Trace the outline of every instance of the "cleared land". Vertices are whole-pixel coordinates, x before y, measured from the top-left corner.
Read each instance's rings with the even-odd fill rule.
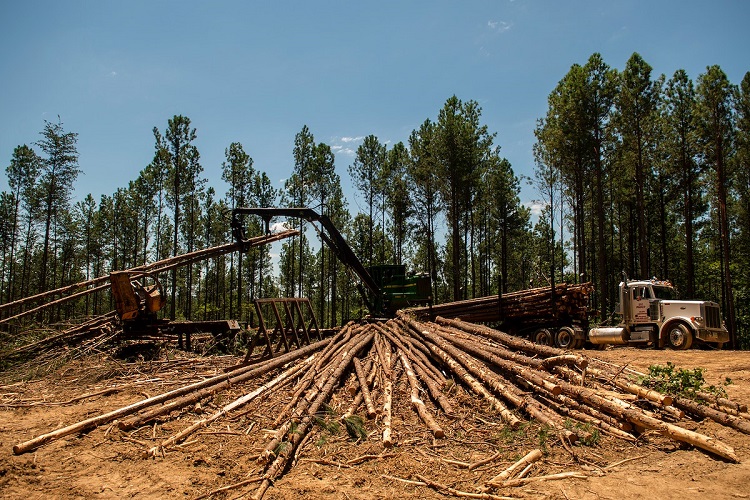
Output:
[[[684,499],[688,495],[705,494],[714,499],[750,497],[746,484],[750,476],[750,436],[709,421],[682,421],[679,425],[712,437],[732,446],[741,463],[730,463],[649,430],[632,443],[603,434],[593,445],[563,444],[558,436],[532,420],[512,432],[485,402],[458,387],[448,393],[456,406],[452,419],[437,411],[435,417],[447,436],[436,440],[411,408],[409,380],[401,376],[393,389],[393,448],[383,447],[381,418],[364,421],[368,438],[355,443],[342,427],[338,431],[318,425],[300,447],[296,462],[267,492],[264,498],[438,498],[447,494],[419,483],[420,478],[450,486],[460,492],[478,493],[479,488],[532,449],[539,448],[545,455],[528,471],[529,478],[572,471],[584,476],[498,488],[491,494],[522,498],[629,498],[642,497]],[[4,381],[0,387],[0,485],[3,498],[197,498],[215,491],[212,498],[250,497],[258,484],[252,482],[264,469],[255,461],[266,445],[275,417],[288,401],[290,389],[277,391],[248,407],[249,413],[237,412],[196,432],[179,446],[168,448],[163,455],[147,458],[149,448],[274,377],[278,370],[231,389],[201,405],[193,405],[168,419],[130,431],[122,431],[115,425],[104,425],[89,432],[67,436],[26,454],[14,456],[12,446],[58,428],[221,373],[241,359],[234,357],[197,358],[175,351],[160,351],[160,357],[151,361],[125,362],[100,353],[68,363],[33,381]],[[619,348],[603,351],[580,351],[587,355],[645,372],[649,365],[672,363],[681,368],[703,367],[707,382],[722,385],[728,377],[733,382],[725,388],[731,400],[750,405],[750,352],[690,350],[682,352]],[[345,411],[352,399],[344,387],[335,392],[329,403],[331,420]],[[216,492],[219,488],[231,486],[227,492]],[[486,464],[468,468],[492,457]]]

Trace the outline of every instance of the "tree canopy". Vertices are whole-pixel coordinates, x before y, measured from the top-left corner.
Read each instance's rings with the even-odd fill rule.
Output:
[[[4,302],[169,256],[229,242],[229,211],[238,206],[309,206],[332,219],[365,265],[395,263],[430,275],[436,302],[469,298],[562,282],[594,281],[597,293],[594,305],[602,320],[611,315],[622,270],[632,277],[658,277],[673,281],[685,297],[719,301],[736,347],[750,348],[750,276],[739,271],[750,264],[750,75],[734,86],[718,66],[711,66],[693,82],[684,70],[656,77],[651,66],[636,52],[617,71],[596,52],[580,64],[573,64],[548,95],[546,112],[535,125],[535,184],[542,209],[536,215],[520,199],[522,179],[501,152],[502,139],[484,123],[479,103],[451,95],[433,117],[428,117],[402,142],[384,142],[373,134],[366,136],[348,165],[304,125],[296,136],[289,159],[293,171],[280,190],[239,142],[228,143],[220,172],[226,191],[208,186],[196,141],[198,132],[186,115],[169,118],[163,131],[154,126],[154,157],[131,182],[98,200],[80,193],[72,203],[79,168],[76,133],[65,130],[62,122],[45,122],[39,140],[13,149],[6,170],[8,191],[1,193],[0,296]],[[352,278],[303,220],[292,220],[300,235],[284,243],[277,258],[266,247],[173,270],[169,282],[169,317],[193,319],[235,318],[253,323],[252,298],[284,295],[309,297],[323,325],[338,325],[362,313]],[[34,321],[104,313],[113,306],[106,297],[84,298]],[[356,197],[364,200],[362,213],[352,212],[341,183],[341,170],[350,176]]]

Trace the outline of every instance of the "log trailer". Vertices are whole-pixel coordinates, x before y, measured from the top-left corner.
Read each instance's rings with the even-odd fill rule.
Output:
[[[563,283],[552,287],[542,287],[486,297],[466,300],[413,309],[409,311],[421,319],[434,319],[438,316],[461,319],[469,322],[486,323],[509,334],[528,339],[535,343],[569,349],[578,349],[587,345],[597,347],[616,345],[650,346],[657,348],[687,349],[697,343],[712,344],[719,348],[729,340],[729,334],[722,322],[719,306],[716,302],[693,300],[677,300],[675,290],[671,283],[655,279],[647,280],[629,280],[624,275],[619,287],[619,302],[615,313],[620,316],[616,326],[589,326],[589,296],[594,291],[590,283],[572,285]]]
[[[623,280],[619,285],[619,302],[614,313],[620,318],[616,326],[605,326],[589,327],[588,315],[583,306],[566,308],[567,314],[555,314],[551,317],[539,317],[536,322],[524,323],[513,317],[504,317],[498,327],[528,338],[537,343],[565,348],[580,348],[587,344],[600,348],[609,345],[651,346],[658,349],[667,347],[677,350],[688,349],[699,342],[713,345],[720,349],[729,339],[729,334],[721,319],[720,307],[716,302],[696,300],[678,300],[675,287],[668,281],[654,279],[646,280],[630,280],[624,275]]]
[[[404,308],[432,303],[431,282],[429,276],[422,274],[407,274],[405,265],[378,265],[365,267],[329,218],[309,208],[262,208],[241,207],[233,209],[231,227],[235,241],[244,249],[248,240],[245,235],[244,216],[253,215],[261,217],[264,223],[266,234],[270,234],[270,220],[275,217],[301,218],[311,223],[318,222],[324,231],[319,230],[316,226],[322,240],[345,266],[351,272],[359,279],[355,281],[364,302],[372,317],[383,318],[393,317],[397,311]]]

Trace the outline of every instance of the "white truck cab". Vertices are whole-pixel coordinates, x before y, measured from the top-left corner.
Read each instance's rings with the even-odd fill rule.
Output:
[[[615,328],[595,328],[590,331],[590,341],[595,344],[630,344],[649,343],[659,348],[668,346],[674,349],[689,349],[696,339],[705,342],[714,344],[719,348],[729,340],[729,333],[722,323],[719,304],[709,301],[695,301],[677,300],[675,289],[670,282],[654,279],[648,280],[624,280],[619,286],[620,301],[617,312],[621,315],[621,323]]]

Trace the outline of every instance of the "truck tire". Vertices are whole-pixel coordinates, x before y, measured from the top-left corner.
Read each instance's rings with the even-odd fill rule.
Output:
[[[574,348],[575,338],[575,333],[572,328],[568,327],[561,327],[558,331],[555,337],[555,344],[558,348],[565,349],[570,349]]]
[[[666,330],[666,339],[668,346],[675,350],[685,350],[691,348],[693,341],[693,334],[690,328],[682,323],[672,323]]]
[[[553,337],[550,331],[542,328],[535,331],[532,336],[532,341],[537,344],[549,346],[553,346]]]

